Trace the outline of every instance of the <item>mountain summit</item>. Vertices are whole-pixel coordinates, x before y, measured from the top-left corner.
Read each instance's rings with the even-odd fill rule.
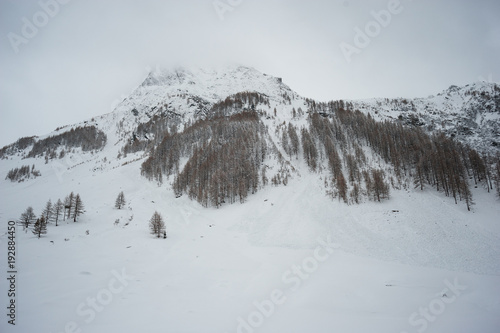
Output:
[[[257,92],[271,96],[279,95],[283,90],[291,93],[291,89],[282,83],[281,79],[260,72],[251,67],[239,66],[229,66],[225,67],[209,69],[205,68],[186,68],[180,67],[172,70],[158,69],[151,72],[140,87],[161,87],[162,90],[174,93],[180,92],[198,96],[211,100],[215,102],[233,94],[244,91]]]

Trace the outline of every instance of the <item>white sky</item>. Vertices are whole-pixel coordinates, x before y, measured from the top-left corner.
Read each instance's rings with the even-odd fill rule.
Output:
[[[321,100],[379,97],[423,97],[440,92],[452,84],[462,85],[483,79],[497,81],[500,77],[500,0],[400,0],[399,13],[391,15],[390,22],[373,33],[370,44],[351,57],[351,62],[347,62],[339,46],[343,41],[354,46],[355,28],[365,29],[374,19],[370,11],[386,10],[393,0],[221,0],[218,3],[233,4],[232,11],[223,12],[223,20],[214,8],[214,0],[51,0],[31,1],[0,0],[0,110],[1,114],[0,147],[10,143],[22,136],[46,134],[59,126],[80,121],[109,112],[114,104],[141,83],[150,68],[183,65],[218,65],[228,62],[251,66],[263,72],[280,77],[301,95]],[[41,3],[59,3],[54,1],[69,2],[58,6],[57,13],[45,22]],[[36,34],[24,28],[26,20],[40,25]],[[27,36],[23,43],[14,45],[9,38]]]

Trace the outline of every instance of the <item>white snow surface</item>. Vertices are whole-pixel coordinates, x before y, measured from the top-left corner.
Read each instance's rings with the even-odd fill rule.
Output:
[[[48,198],[54,202],[73,191],[82,197],[86,210],[78,222],[64,221],[59,226],[49,225],[47,234],[39,239],[17,226],[16,239],[16,326],[8,324],[7,309],[9,283],[6,278],[0,279],[0,288],[3,312],[0,332],[245,332],[396,332],[496,332],[500,326],[500,200],[482,188],[473,188],[475,205],[471,211],[434,190],[392,190],[390,200],[381,203],[369,202],[349,206],[326,197],[321,174],[312,174],[301,161],[291,161],[296,171],[287,186],[267,187],[248,197],[248,202],[207,209],[183,196],[176,199],[170,187],[172,178],[160,186],[141,177],[140,165],[146,156],[130,153],[126,159],[117,160],[116,156],[133,124],[149,117],[145,112],[153,106],[168,102],[180,112],[190,113],[191,109],[173,96],[178,92],[203,98],[212,103],[238,91],[258,91],[271,96],[271,109],[278,107],[278,118],[265,120],[275,141],[273,126],[291,120],[291,108],[304,107],[303,100],[289,90],[288,95],[296,96],[291,105],[280,104],[280,94],[289,89],[276,79],[243,67],[230,68],[231,79],[224,80],[224,73],[196,70],[155,73],[113,112],[90,121],[106,132],[108,139],[106,147],[98,153],[69,153],[65,159],[44,164],[44,159],[23,159],[19,155],[0,161],[0,268],[7,277],[7,220],[17,220],[29,204],[40,214]],[[16,184],[2,178],[11,168],[34,163],[43,176]],[[158,239],[149,234],[148,221],[156,209],[166,221],[168,239]],[[115,197],[123,190],[128,204],[121,210],[113,208]],[[245,75],[255,76],[256,83],[246,84]],[[130,114],[131,106],[141,112],[138,117]],[[304,125],[305,120],[293,120],[296,125]]]

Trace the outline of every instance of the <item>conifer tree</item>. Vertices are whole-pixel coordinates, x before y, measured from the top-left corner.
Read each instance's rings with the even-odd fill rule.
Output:
[[[84,210],[84,206],[79,194],[77,194],[74,201],[73,216],[73,221],[76,222],[77,222],[77,217],[82,214],[83,214]]]
[[[158,237],[156,238],[161,238],[163,234],[164,238],[166,238],[165,224],[161,215],[156,211],[155,212],[150,220],[149,226],[150,228],[151,234],[155,235]]]
[[[118,195],[115,202],[115,208],[120,209],[124,206],[126,202],[125,197],[123,191],[121,191]]]
[[[70,218],[74,203],[75,197],[73,192],[71,192],[70,195],[65,198],[64,205],[65,210],[64,215],[64,219],[69,218]]]
[[[23,228],[25,229],[29,228],[30,225],[34,220],[36,216],[32,207],[30,205],[26,210],[21,216],[20,218],[20,222],[23,224]]]
[[[59,198],[55,205],[54,203],[53,212],[54,218],[56,225],[57,227],[58,225],[59,216],[64,212],[64,205],[60,199]]]
[[[47,233],[47,228],[46,221],[44,215],[42,215],[35,223],[34,227],[32,231],[34,235],[35,235],[39,238],[43,235]]]
[[[45,207],[42,213],[45,219],[45,222],[48,223],[52,220],[53,216],[53,206],[51,201],[50,198],[48,202],[47,202]]]

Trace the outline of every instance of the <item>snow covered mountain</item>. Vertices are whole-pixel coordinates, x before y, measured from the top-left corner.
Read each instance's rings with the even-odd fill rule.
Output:
[[[259,72],[252,68],[241,66],[231,66],[220,69],[209,69],[195,68],[191,69],[179,68],[172,70],[165,70],[158,68],[149,74],[142,84],[128,97],[117,106],[114,113],[125,114],[132,112],[141,121],[147,120],[154,114],[163,112],[176,116],[180,116],[184,120],[197,118],[206,116],[212,105],[234,94],[245,91],[261,93],[275,100],[281,100],[283,95],[299,98],[297,94],[284,84],[280,78],[276,78]]]
[[[497,221],[500,211],[496,193],[500,163],[494,158],[499,148],[499,85],[492,83],[477,83],[462,87],[452,87],[437,96],[413,99],[318,102],[298,95],[279,79],[242,65],[223,68],[156,70],[112,112],[77,124],[64,126],[45,136],[23,138],[0,150],[0,248],[15,246],[15,283],[0,279],[0,291],[5,305],[15,299],[16,326],[0,321],[0,332],[64,331],[101,332],[349,332],[470,332],[496,332],[500,324],[500,225]],[[13,246],[8,221],[17,221],[29,205],[39,217],[49,199],[54,203],[71,192],[80,194],[86,210],[74,223],[72,218],[48,223],[48,233],[39,238],[18,225]],[[164,217],[168,238],[157,239],[149,233],[148,223],[155,210]],[[114,208],[115,198],[123,190],[126,203],[122,209]],[[12,260],[5,255],[0,258],[0,268],[7,273]],[[14,287],[16,296],[4,297]],[[428,135],[440,130],[446,136]]]

